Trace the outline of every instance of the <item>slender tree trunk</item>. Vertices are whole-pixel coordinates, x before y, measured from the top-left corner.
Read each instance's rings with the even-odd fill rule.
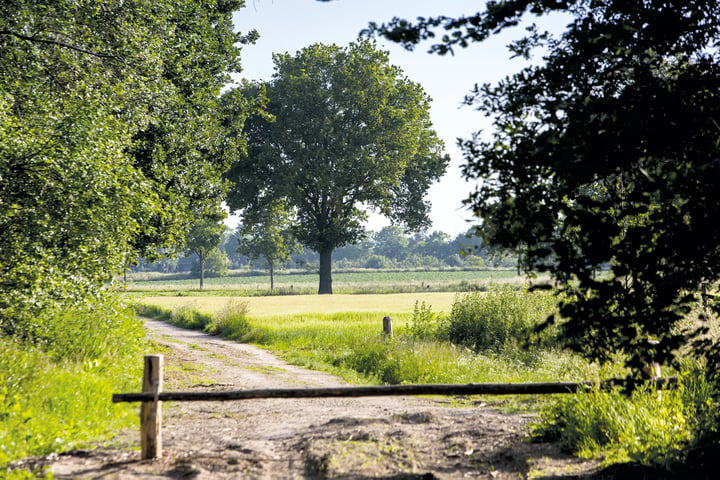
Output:
[[[267,262],[269,263],[270,273],[270,284],[271,292],[274,288],[274,266],[273,262]]]
[[[332,250],[320,252],[320,260],[319,283],[319,287],[318,294],[332,294],[331,260]]]
[[[199,259],[200,279],[200,289],[203,289],[204,285],[204,280],[205,260],[205,255],[199,255]]]

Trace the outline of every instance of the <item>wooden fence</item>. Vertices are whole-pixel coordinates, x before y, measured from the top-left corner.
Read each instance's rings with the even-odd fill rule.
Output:
[[[143,393],[117,393],[112,396],[112,403],[129,402],[141,402],[141,453],[143,459],[161,458],[162,454],[162,418],[161,405],[163,401],[228,401],[276,398],[312,398],[417,395],[468,395],[563,394],[589,390],[598,386],[593,382],[502,383],[397,385],[319,388],[299,388],[190,392],[162,392],[163,355],[149,355],[144,357]],[[659,389],[676,384],[677,377],[651,379]],[[601,388],[620,384],[621,380],[610,380],[602,383]]]

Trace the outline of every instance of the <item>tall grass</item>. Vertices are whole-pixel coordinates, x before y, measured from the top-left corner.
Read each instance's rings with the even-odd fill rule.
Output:
[[[680,376],[678,388],[672,390],[658,391],[653,388],[644,388],[636,390],[629,396],[617,391],[594,391],[589,393],[559,397],[542,414],[543,421],[536,426],[534,433],[537,437],[557,441],[567,451],[581,457],[603,457],[610,462],[634,461],[672,470],[682,464],[688,451],[708,427],[709,421],[716,428],[717,422],[711,386],[698,370],[688,370]]]
[[[225,306],[215,313],[200,312],[187,306],[182,306],[172,310],[152,305],[138,304],[136,308],[138,314],[163,321],[183,328],[199,330],[231,340],[240,340],[250,332],[250,326],[246,318],[248,307],[247,302],[234,299],[227,302]]]
[[[219,333],[224,337],[232,336],[281,352],[287,360],[297,364],[338,374],[351,381],[362,383],[443,383],[539,381],[584,379],[593,373],[578,357],[556,351],[536,351],[531,355],[517,345],[513,348],[507,347],[503,351],[489,350],[479,353],[462,345],[417,334],[420,329],[429,330],[426,324],[419,326],[419,306],[414,312],[389,312],[393,319],[395,339],[386,339],[382,333],[382,316],[375,312],[306,313],[293,315],[255,316],[245,311],[247,323],[242,322],[240,331],[236,333],[231,329]],[[204,313],[192,313],[184,306],[173,311],[141,307],[143,315],[152,315],[178,325],[183,323],[182,318],[204,318],[207,314],[206,325],[212,325],[214,316]],[[185,323],[210,332],[210,330],[194,321]],[[434,318],[430,307],[422,307]]]
[[[0,475],[17,477],[25,474],[7,469],[8,462],[31,455],[40,455],[82,446],[89,442],[111,437],[117,429],[134,424],[136,415],[131,407],[111,404],[112,392],[138,388],[141,376],[139,359],[144,341],[142,325],[133,312],[110,301],[80,309],[42,316],[23,328],[23,340],[13,337],[0,337]]]

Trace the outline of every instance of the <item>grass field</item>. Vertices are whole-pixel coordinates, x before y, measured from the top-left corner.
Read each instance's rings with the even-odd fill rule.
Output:
[[[412,313],[416,300],[432,306],[434,311],[449,311],[457,294],[453,292],[421,292],[419,293],[351,295],[348,294],[318,295],[260,296],[243,298],[242,302],[247,302],[247,318],[254,319],[312,314],[327,315],[345,313],[365,313],[379,316],[380,322],[385,315],[407,316]],[[171,310],[182,308],[188,308],[214,314],[225,308],[229,302],[236,301],[238,297],[226,296],[202,296],[196,297],[174,296],[147,296],[139,299],[142,304],[154,305]]]
[[[396,271],[374,270],[345,272],[341,271],[333,273],[333,288],[336,293],[379,293],[417,291],[424,289],[432,291],[467,290],[471,285],[481,287],[499,283],[516,282],[521,283],[525,281],[525,277],[518,277],[515,269],[486,269],[482,270]],[[130,282],[126,290],[135,293],[190,292],[199,293],[199,279],[184,276],[140,273],[128,275]],[[251,271],[232,271],[230,276],[205,279],[205,291],[210,294],[222,290],[225,294],[242,295],[252,291],[260,292],[269,290],[270,277],[263,272]],[[286,271],[275,274],[275,287],[285,293],[311,293],[317,291],[318,281],[318,273],[303,271]]]

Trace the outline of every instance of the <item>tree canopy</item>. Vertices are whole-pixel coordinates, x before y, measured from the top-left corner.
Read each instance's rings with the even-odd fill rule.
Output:
[[[231,14],[243,4],[242,0],[202,1],[177,0],[118,2],[110,0],[33,2],[20,0],[0,3],[0,322],[7,331],[23,311],[47,308],[83,298],[139,255],[147,255],[182,238],[193,210],[216,210],[223,187],[221,174],[243,143],[224,134],[218,113],[220,88],[227,82],[229,72],[239,71],[239,44],[254,39],[254,32],[245,37],[233,32]],[[243,104],[236,102],[234,119],[242,121]]]
[[[681,322],[700,301],[704,285],[716,284],[720,275],[720,188],[720,69],[717,45],[720,34],[720,3],[713,0],[673,1],[646,0],[630,2],[610,0],[577,1],[517,0],[488,3],[485,11],[467,16],[420,19],[415,24],[399,18],[385,25],[370,25],[369,30],[409,46],[434,37],[437,29],[446,32],[430,49],[442,54],[467,45],[520,22],[526,14],[568,13],[573,16],[562,35],[556,37],[533,26],[511,46],[512,53],[530,57],[537,47],[544,48],[544,62],[526,68],[495,85],[480,85],[467,96],[467,102],[495,119],[491,139],[479,135],[462,143],[466,160],[464,175],[479,182],[468,201],[483,224],[477,230],[492,244],[522,249],[522,266],[528,271],[549,271],[557,279],[562,301],[563,330],[570,347],[602,362],[618,352],[625,354],[629,365],[638,367],[647,337],[660,340],[655,356],[665,361],[693,335]],[[708,306],[719,314],[720,304],[712,298]],[[711,359],[709,371],[715,371],[717,363]]]
[[[261,256],[267,262],[270,272],[270,289],[274,290],[274,274],[276,265],[282,265],[290,261],[292,253],[302,252],[302,248],[292,234],[289,213],[281,201],[269,205],[261,212],[257,218],[245,218],[246,223],[239,226],[237,230],[238,240],[238,252],[250,258],[251,262],[256,262]]]
[[[274,55],[275,72],[271,81],[244,86],[243,97],[254,97],[265,90],[269,102],[267,108],[274,121],[259,115],[251,116],[244,125],[249,150],[232,167],[228,177],[234,183],[227,198],[230,207],[252,217],[275,201],[282,200],[294,216],[294,233],[300,242],[320,253],[320,293],[332,293],[331,256],[335,248],[357,241],[365,232],[362,222],[367,219],[366,208],[374,209],[410,231],[428,226],[429,205],[423,198],[430,185],[444,173],[449,158],[442,153],[443,145],[431,127],[429,116],[429,98],[419,85],[408,80],[399,69],[389,63],[387,53],[376,49],[369,41],[343,46],[315,44],[296,53]]]

